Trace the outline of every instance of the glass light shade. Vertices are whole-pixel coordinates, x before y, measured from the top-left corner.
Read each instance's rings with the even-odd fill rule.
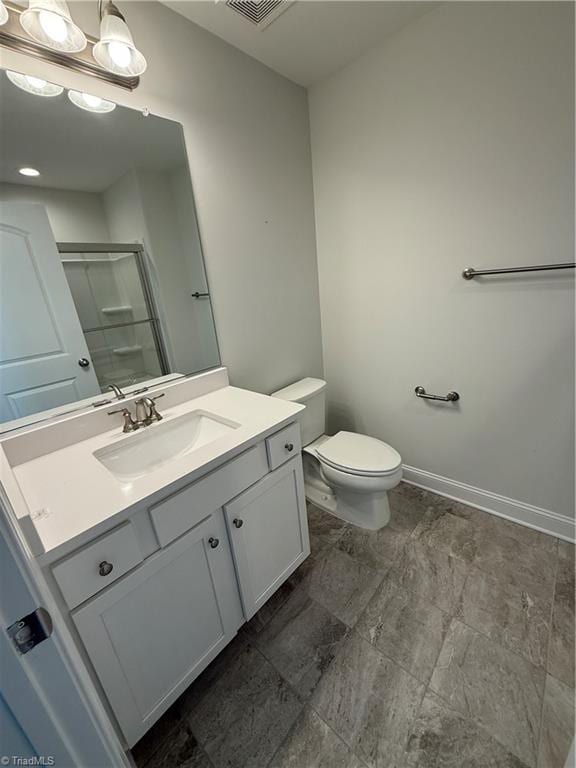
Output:
[[[20,22],[25,31],[35,40],[43,45],[59,51],[70,53],[82,51],[87,45],[86,37],[80,28],[73,21],[67,3],[63,0],[29,0],[29,7],[20,15]]]
[[[100,39],[93,49],[94,58],[104,69],[121,76],[139,76],[146,70],[147,64],[145,57],[136,48],[130,31],[125,21],[117,15],[105,12],[102,18]]]
[[[0,26],[6,24],[9,18],[9,14],[7,9],[2,0],[0,0]]]
[[[23,74],[8,70],[6,74],[9,80],[15,85],[25,91],[32,94],[45,97],[52,97],[60,95],[64,89],[63,87],[46,81],[40,78]]]
[[[80,108],[95,113],[107,113],[112,111],[116,108],[116,104],[112,102],[90,94],[73,90],[69,90],[68,95],[71,102]]]

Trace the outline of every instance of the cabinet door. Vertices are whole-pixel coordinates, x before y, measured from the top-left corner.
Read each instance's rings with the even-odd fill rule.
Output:
[[[307,556],[310,552],[301,458],[299,456],[270,474],[224,507],[239,581],[240,591],[246,619],[250,619]]]
[[[241,608],[235,574],[222,512],[220,510],[169,547],[153,555],[139,568],[98,596],[73,614],[74,621],[129,746],[133,745],[233,637],[242,621]]]

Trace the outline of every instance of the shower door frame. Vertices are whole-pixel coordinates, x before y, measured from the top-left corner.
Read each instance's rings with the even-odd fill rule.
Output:
[[[142,287],[148,318],[142,321],[112,324],[103,328],[83,329],[83,333],[99,330],[99,331],[145,323],[149,323],[150,325],[159,360],[162,376],[171,373],[157,307],[154,297],[145,261],[145,250],[143,245],[139,243],[133,243],[129,244],[117,243],[56,242],[56,246],[60,254],[79,253],[111,253],[134,254],[138,273]]]

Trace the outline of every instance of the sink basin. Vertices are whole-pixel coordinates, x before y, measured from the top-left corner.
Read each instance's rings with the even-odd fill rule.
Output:
[[[160,422],[127,437],[111,446],[107,446],[94,452],[94,457],[110,471],[118,480],[131,481],[140,478],[173,461],[189,454],[195,450],[224,436],[240,426],[239,424],[201,410],[196,410],[173,419]]]

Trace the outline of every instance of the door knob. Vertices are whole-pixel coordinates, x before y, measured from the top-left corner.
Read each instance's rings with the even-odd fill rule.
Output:
[[[210,537],[208,541],[211,548],[217,548],[219,544],[219,539],[214,537]]]
[[[78,365],[82,368],[89,368],[90,364],[90,361],[86,358],[83,357],[78,360]]]
[[[99,565],[99,574],[104,577],[108,575],[112,572],[113,568],[113,564],[110,563],[106,561],[102,561]]]
[[[238,518],[235,518],[233,521],[233,525],[237,528],[241,528],[243,524],[243,520]]]

